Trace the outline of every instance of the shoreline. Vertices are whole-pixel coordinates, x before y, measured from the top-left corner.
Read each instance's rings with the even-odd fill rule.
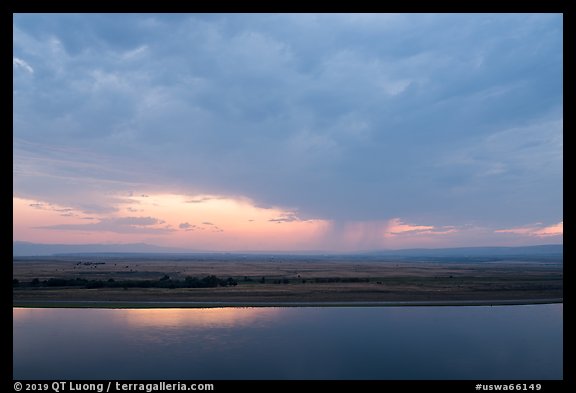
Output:
[[[208,308],[241,308],[264,307],[404,307],[447,306],[500,306],[523,305],[554,304],[563,303],[563,298],[547,298],[541,299],[487,300],[440,300],[418,301],[264,301],[260,302],[250,301],[216,301],[212,302],[206,301],[202,302],[196,301],[85,301],[63,300],[33,300],[13,301],[13,308],[82,308],[105,309],[130,309],[187,308],[191,309]]]

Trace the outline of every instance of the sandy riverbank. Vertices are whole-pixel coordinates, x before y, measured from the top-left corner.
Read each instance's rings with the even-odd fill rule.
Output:
[[[353,302],[349,301],[331,302],[268,302],[264,301],[260,302],[171,302],[167,301],[163,302],[145,301],[136,302],[104,301],[15,301],[12,307],[21,308],[123,308],[129,309],[160,308],[189,308],[256,307],[391,307],[432,306],[493,306],[546,304],[563,303],[563,298],[553,299],[500,300],[471,300],[449,301],[363,301]]]

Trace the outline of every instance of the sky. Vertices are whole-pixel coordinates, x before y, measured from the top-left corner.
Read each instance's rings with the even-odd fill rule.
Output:
[[[201,251],[353,251],[426,247],[507,246],[563,243],[563,19],[561,14],[13,14],[13,240],[50,244],[143,243]]]

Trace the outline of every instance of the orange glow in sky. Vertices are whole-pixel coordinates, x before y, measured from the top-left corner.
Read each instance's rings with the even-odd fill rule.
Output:
[[[70,208],[27,199],[13,198],[14,217],[13,224],[14,239],[43,243],[122,243],[139,242],[198,250],[260,250],[307,249],[313,246],[328,225],[326,221],[301,219],[292,212],[276,208],[258,208],[247,199],[205,195],[189,196],[170,194],[141,194],[122,197],[114,213],[105,215],[87,214]]]
[[[563,235],[563,221],[559,222],[559,223],[548,226],[543,226],[539,224],[525,226],[521,227],[517,227],[508,229],[503,229],[497,230],[494,232],[501,233],[507,233],[539,237],[544,237],[559,236]]]
[[[106,244],[141,243],[176,248],[188,251],[298,251],[317,250],[348,251],[421,247],[447,247],[462,238],[480,236],[496,236],[518,239],[525,239],[562,237],[563,233],[563,222],[547,226],[541,224],[505,229],[491,230],[475,227],[435,226],[418,223],[409,223],[399,218],[383,220],[344,222],[337,225],[329,220],[302,218],[295,212],[288,209],[259,207],[250,199],[239,197],[234,198],[215,195],[196,195],[132,193],[117,197],[107,213],[87,213],[75,208],[15,197],[13,199],[13,240],[43,243],[76,244],[102,243]]]

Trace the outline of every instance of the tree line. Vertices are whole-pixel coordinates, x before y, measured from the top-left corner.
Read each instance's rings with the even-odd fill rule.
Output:
[[[186,276],[183,280],[172,279],[166,275],[158,280],[115,280],[111,278],[107,280],[100,280],[94,279],[90,280],[82,278],[52,278],[45,280],[40,280],[36,278],[29,282],[21,282],[17,279],[13,279],[13,287],[78,287],[90,289],[99,288],[201,288],[208,288],[234,286],[238,285],[237,281],[230,277],[225,279],[220,278],[214,275],[206,276],[202,278]]]
[[[112,278],[105,280],[78,278],[52,278],[45,280],[40,280],[36,278],[29,282],[21,282],[17,279],[13,279],[13,287],[21,287],[25,288],[36,287],[77,287],[90,289],[99,288],[203,288],[226,287],[239,285],[237,281],[230,277],[223,279],[213,275],[206,276],[202,278],[187,276],[182,280],[173,279],[166,275],[157,280],[116,280]],[[349,283],[370,282],[370,278],[348,277],[320,277],[304,279],[290,279],[286,278],[276,279],[261,277],[257,282],[264,284],[268,283],[277,284],[288,284],[299,282],[303,284],[310,283]],[[245,276],[243,282],[252,282],[257,281]]]

